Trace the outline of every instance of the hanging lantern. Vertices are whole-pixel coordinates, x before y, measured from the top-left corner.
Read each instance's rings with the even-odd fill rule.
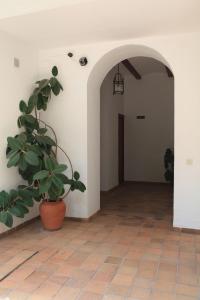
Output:
[[[119,65],[118,63],[118,68],[117,72],[114,77],[113,82],[113,95],[119,94],[122,95],[124,94],[124,80],[120,72],[119,71]]]

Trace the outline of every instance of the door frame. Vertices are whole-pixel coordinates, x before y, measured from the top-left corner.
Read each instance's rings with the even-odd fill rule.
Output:
[[[119,185],[124,183],[124,132],[125,116],[122,114],[118,114],[118,181]]]

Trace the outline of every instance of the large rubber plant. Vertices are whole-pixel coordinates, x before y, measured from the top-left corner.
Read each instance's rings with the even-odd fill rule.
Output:
[[[52,96],[58,96],[63,89],[62,84],[57,80],[58,70],[55,65],[52,69],[52,75],[50,79],[43,79],[36,82],[36,86],[27,102],[20,100],[19,107],[21,114],[17,121],[20,132],[16,136],[7,138],[7,148],[6,153],[8,160],[7,167],[17,167],[20,174],[27,184],[19,185],[17,189],[11,189],[9,192],[5,191],[0,191],[0,221],[8,227],[12,227],[13,223],[13,216],[23,218],[29,212],[29,208],[34,205],[34,201],[38,202],[42,200],[50,202],[55,202],[62,198],[66,197],[70,191],[78,190],[84,192],[86,188],[84,184],[79,180],[80,176],[78,172],[73,170],[72,164],[66,152],[58,145],[56,135],[54,129],[44,121],[39,118],[39,111],[46,111],[49,102]],[[68,160],[70,169],[71,176],[66,176],[65,171],[68,165],[59,163],[57,157],[58,151],[62,151]]]

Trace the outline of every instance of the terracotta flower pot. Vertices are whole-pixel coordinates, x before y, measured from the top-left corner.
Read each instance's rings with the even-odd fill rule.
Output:
[[[41,203],[39,208],[40,212],[41,220],[44,228],[48,230],[57,230],[61,228],[62,226],[65,215],[66,210],[66,206],[63,200],[61,199],[55,202],[49,202],[45,200]]]

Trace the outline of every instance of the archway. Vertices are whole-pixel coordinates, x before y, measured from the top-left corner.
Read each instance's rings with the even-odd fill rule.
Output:
[[[87,89],[88,93],[87,102],[87,150],[88,160],[87,171],[88,207],[88,216],[93,214],[100,209],[100,87],[104,78],[109,71],[115,65],[120,61],[127,59],[131,57],[139,56],[143,56],[153,58],[161,62],[165,65],[171,69],[170,65],[166,60],[160,53],[153,49],[145,46],[139,45],[124,45],[116,48],[107,53],[102,57],[99,60],[93,68],[89,76]]]

